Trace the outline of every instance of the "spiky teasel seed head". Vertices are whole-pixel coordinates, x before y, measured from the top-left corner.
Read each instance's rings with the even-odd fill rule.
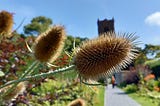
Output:
[[[35,58],[41,62],[50,62],[50,63],[56,60],[59,55],[60,55],[63,48],[66,36],[66,34],[63,26],[54,26],[48,30],[44,33],[38,36],[35,42],[34,49],[34,54]]]
[[[13,14],[6,11],[1,11],[0,14],[0,34],[6,36],[4,37],[8,37],[9,34],[12,30],[13,24]]]
[[[74,63],[78,72],[80,76],[86,79],[97,80],[102,77],[108,76],[115,72],[121,71],[120,70],[120,69],[127,66],[128,63],[129,65],[132,61],[137,55],[137,51],[135,48],[136,42],[134,41],[138,38],[131,34],[122,34],[110,33],[106,33],[95,39],[84,42],[77,50],[77,52],[74,59]]]
[[[79,99],[74,100],[67,106],[85,106],[85,101],[83,99],[79,98]]]
[[[14,89],[13,91],[3,97],[3,101],[7,102],[11,101],[11,100],[16,98],[19,94],[23,93],[26,89],[27,82],[20,82]],[[13,87],[11,86],[7,86],[7,87],[0,89],[1,94],[5,93],[10,87]]]

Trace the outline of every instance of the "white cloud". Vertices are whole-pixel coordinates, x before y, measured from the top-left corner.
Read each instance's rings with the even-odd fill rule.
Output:
[[[146,17],[145,22],[146,24],[153,25],[160,26],[160,12],[156,12]]]

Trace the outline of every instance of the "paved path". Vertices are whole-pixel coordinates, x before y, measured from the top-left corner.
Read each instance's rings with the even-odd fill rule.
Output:
[[[105,93],[105,106],[142,106],[136,102],[123,92],[123,91],[116,87],[113,89],[112,90],[112,85],[108,85],[106,88]]]

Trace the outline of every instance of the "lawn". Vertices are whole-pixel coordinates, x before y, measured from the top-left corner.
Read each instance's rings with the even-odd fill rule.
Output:
[[[160,106],[160,102],[159,100],[160,96],[160,92],[155,91],[151,91],[144,87],[141,87],[141,89],[137,89],[139,88],[134,84],[130,84],[130,85],[125,86],[127,87],[119,87],[125,92],[127,92],[125,93],[136,101],[142,106]]]
[[[142,105],[140,106],[160,106],[159,102],[158,104],[159,100],[158,99],[154,99],[149,97],[143,96],[138,95],[140,94],[135,93],[132,93],[128,94],[128,95],[140,104]]]

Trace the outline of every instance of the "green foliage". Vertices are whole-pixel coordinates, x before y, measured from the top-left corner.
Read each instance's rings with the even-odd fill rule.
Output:
[[[127,85],[124,89],[126,93],[133,93],[137,91],[138,91],[138,86],[134,84],[129,84],[131,85]]]
[[[155,83],[154,83],[156,87],[159,87],[160,89],[160,79],[159,81],[155,81]]]
[[[137,48],[139,51],[139,55],[135,60],[135,64],[143,64],[146,62],[144,61],[150,60],[148,59],[152,57],[153,58],[159,58],[160,56],[160,45],[157,45],[145,44],[145,47],[143,49],[139,48]]]
[[[99,89],[99,93],[97,98],[97,102],[98,102],[96,106],[104,106],[104,97],[105,87],[100,87]]]
[[[160,104],[159,99],[150,98],[149,96],[142,96],[136,93],[132,93],[128,94],[128,95],[138,102],[141,106],[160,106]]]
[[[75,37],[75,38],[69,35],[68,37],[67,35],[67,38],[65,42],[65,46],[64,49],[69,52],[71,52],[74,46],[74,39],[75,41],[75,45],[77,48],[78,44],[79,46],[81,42],[87,40],[87,38],[85,38]]]
[[[32,92],[35,92],[33,93],[38,95],[36,96],[31,100],[31,104],[34,105],[54,106],[57,105],[61,106],[65,106],[73,100],[77,99],[78,98],[82,98],[87,102],[87,106],[93,106],[97,104],[97,106],[100,106],[98,102],[98,100],[103,99],[103,97],[102,93],[104,93],[104,90],[101,91],[101,98],[96,98],[96,92],[90,88],[86,87],[88,86],[82,85],[78,82],[74,80],[70,81],[60,81],[48,80],[47,82],[40,84],[42,85],[32,89]]]
[[[38,35],[42,33],[47,30],[52,23],[52,20],[49,18],[43,16],[39,16],[34,18],[31,20],[31,23],[25,26],[24,27],[24,33],[27,34],[34,35]]]
[[[135,63],[136,65],[141,64],[143,64],[147,59],[146,53],[143,49],[139,48],[137,48],[139,52],[139,56],[135,59]]]
[[[145,44],[145,48],[143,49],[145,54],[157,55],[157,52],[158,54],[160,50],[160,46],[158,45]]]
[[[160,59],[157,60],[156,58],[155,60],[153,60],[145,62],[145,64],[149,66],[153,72],[154,75],[155,73],[156,78],[160,77]]]
[[[151,80],[147,81],[146,85],[149,90],[152,91],[153,91],[155,83],[155,80]]]
[[[123,82],[119,84],[118,87],[123,88],[127,86],[126,82]]]

